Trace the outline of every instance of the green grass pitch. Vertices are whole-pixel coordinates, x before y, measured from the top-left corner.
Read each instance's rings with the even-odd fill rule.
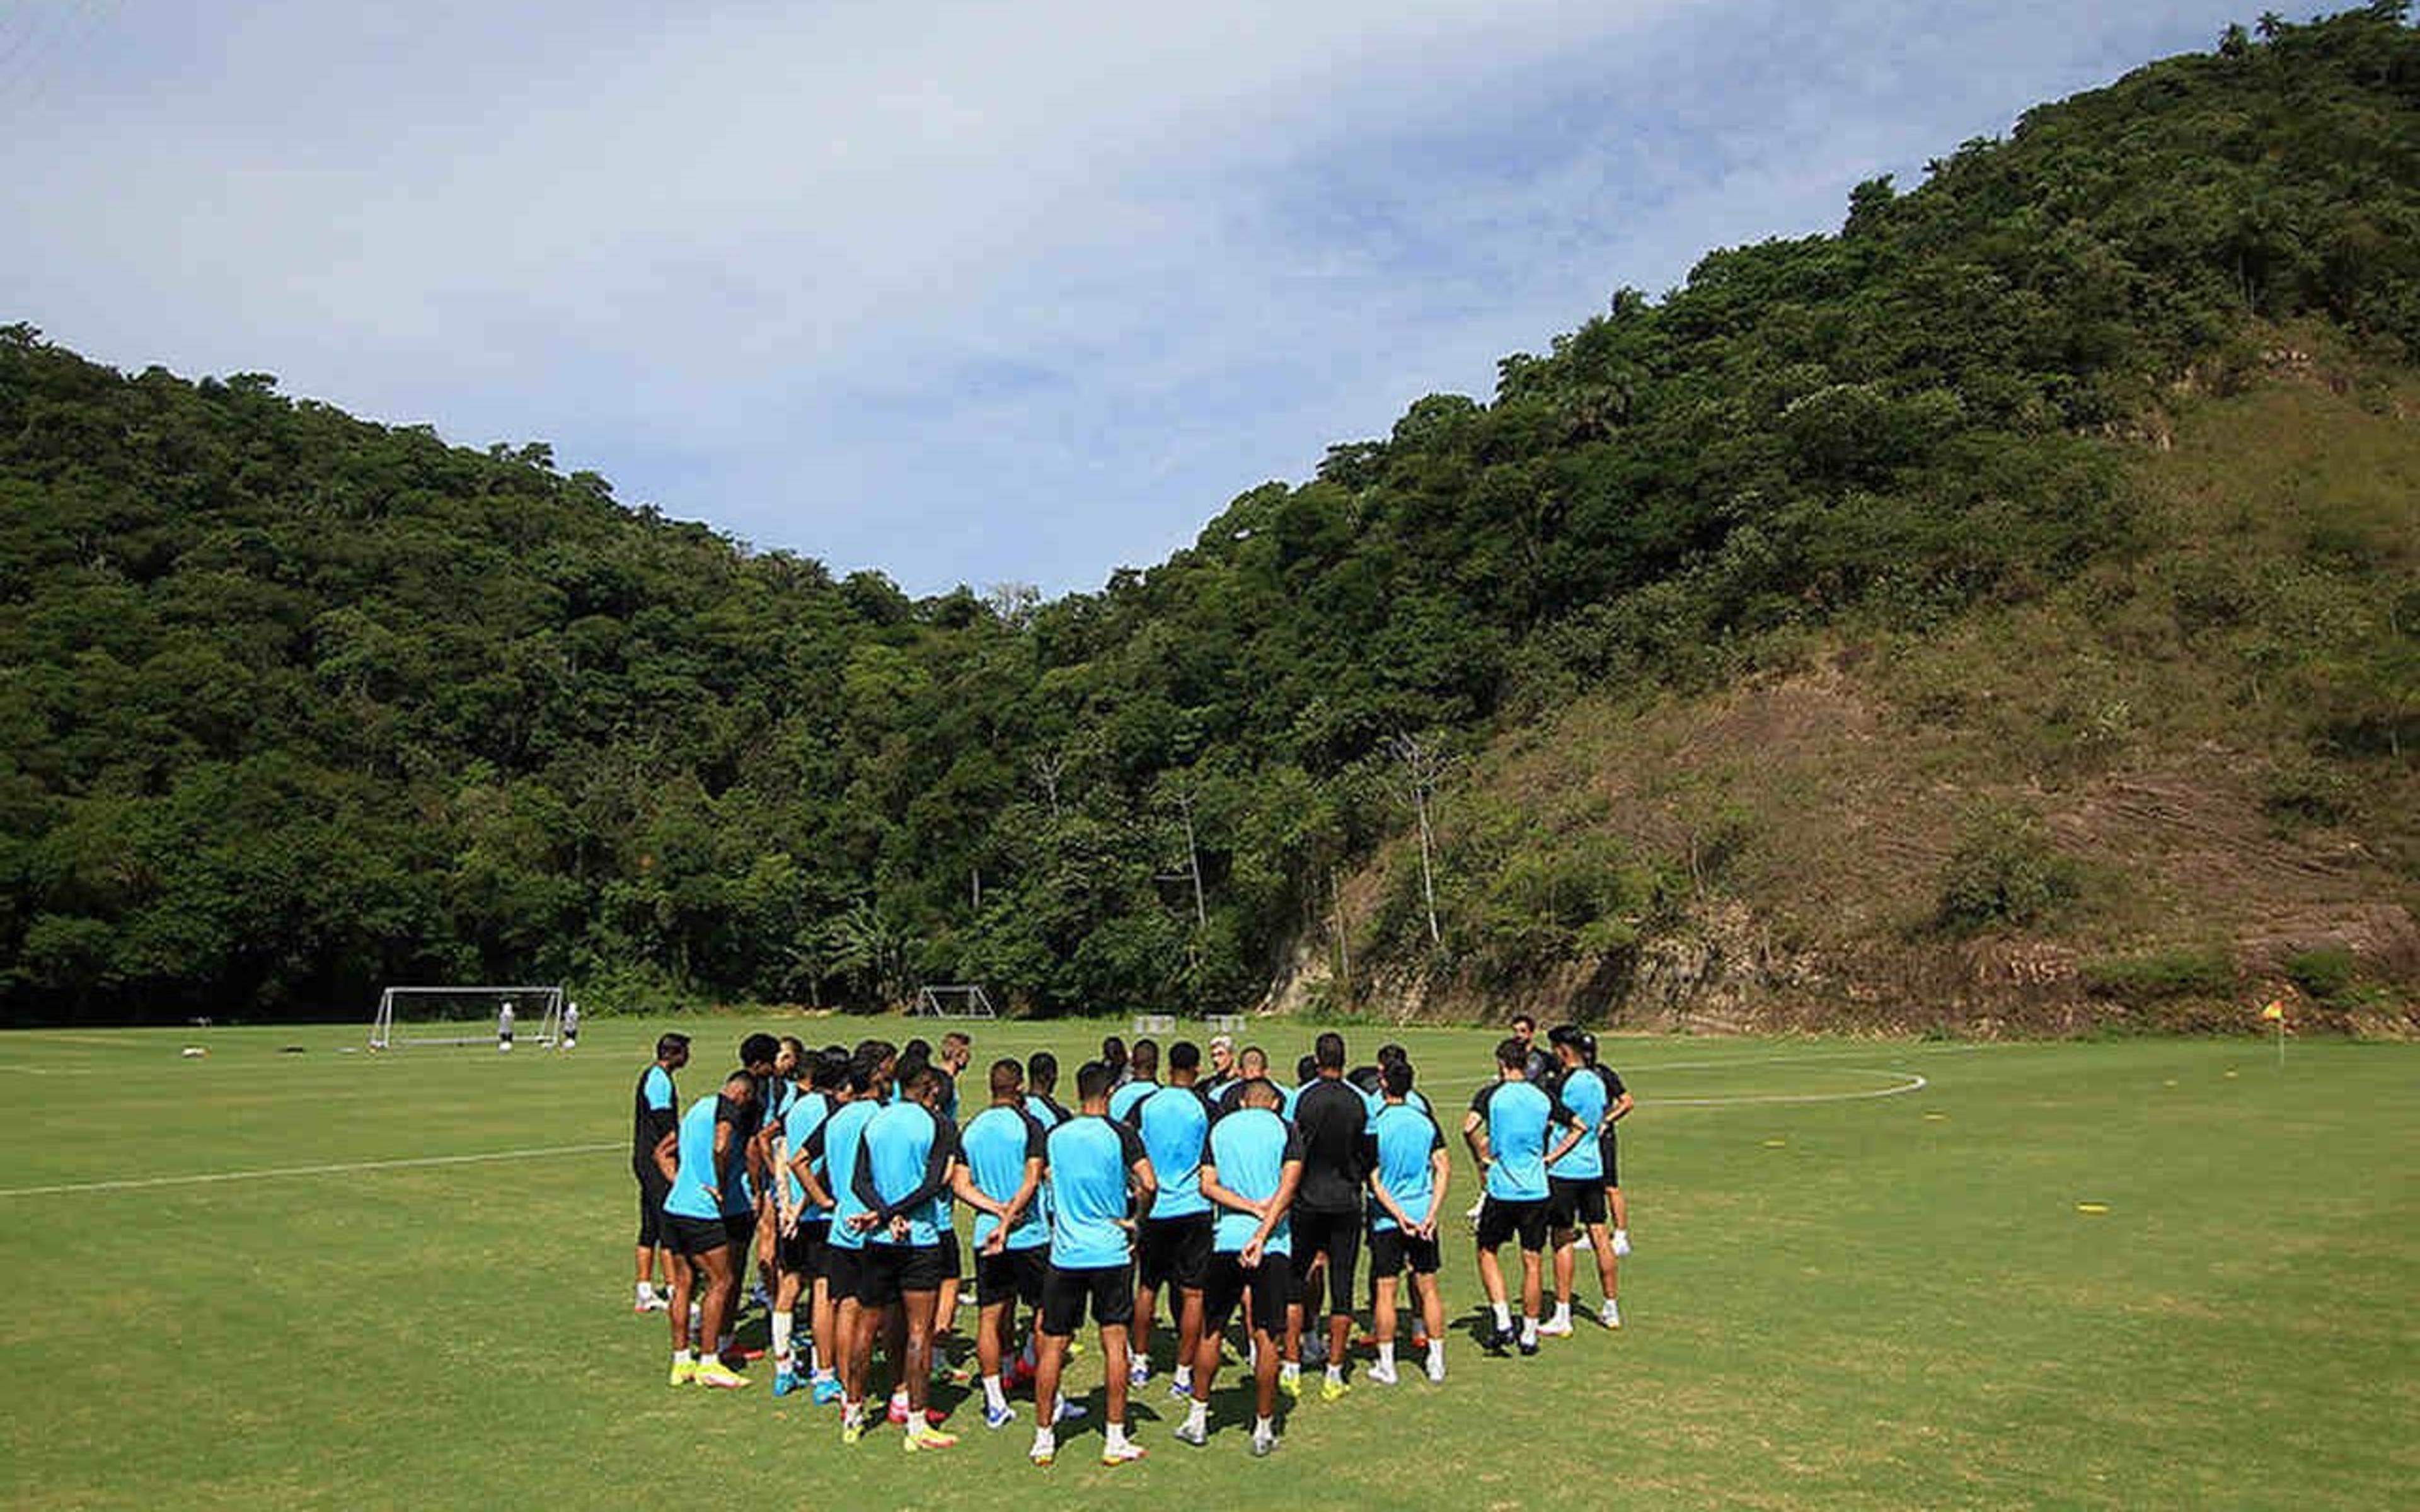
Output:
[[[17,1290],[5,1337],[0,1499],[15,1506],[1155,1506],[1652,1507],[2409,1505],[2420,1469],[2420,1046],[2294,1043],[2282,1070],[2261,1041],[1983,1045],[1837,1041],[1608,1040],[1640,1103],[1621,1144],[1637,1252],[1623,1267],[1624,1332],[1581,1328],[1534,1360],[1485,1358],[1457,1327],[1442,1388],[1416,1380],[1295,1407],[1276,1458],[1247,1456],[1237,1374],[1223,1375],[1207,1451],[1179,1445],[1161,1383],[1136,1398],[1143,1463],[1105,1471],[1088,1426],[1046,1473],[1024,1462],[1031,1420],[987,1434],[975,1397],[952,1421],[966,1442],[944,1457],[903,1456],[892,1429],[844,1451],[833,1410],[769,1398],[769,1369],[744,1394],[665,1387],[665,1321],[630,1313],[629,1098],[658,1024],[593,1019],[575,1055],[448,1048],[344,1055],[358,1027],[0,1034],[0,1084],[17,1131],[0,1183],[0,1267]],[[1451,1121],[1486,1069],[1491,1036],[1471,1029],[1402,1034]],[[1109,1026],[975,1024],[976,1070],[1047,1044],[1071,1067]],[[706,1018],[683,1096],[703,1092],[751,1023]],[[1450,1315],[1465,1319],[1480,1299],[1467,1240],[1454,1231],[1445,1277]],[[846,1020],[767,1024],[814,1041],[915,1026]],[[1264,1024],[1249,1034],[1289,1065],[1312,1031]],[[1099,1404],[1098,1350],[1075,1363],[1071,1387]],[[1474,1189],[1457,1140],[1457,1212]],[[1347,1030],[1357,1061],[1382,1034]],[[505,1154],[463,1164],[351,1165]]]

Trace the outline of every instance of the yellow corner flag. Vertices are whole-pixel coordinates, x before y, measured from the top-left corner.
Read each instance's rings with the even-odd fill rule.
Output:
[[[2271,1000],[2261,1011],[2261,1018],[2266,1021],[2282,1022],[2286,1016],[2281,1000]]]

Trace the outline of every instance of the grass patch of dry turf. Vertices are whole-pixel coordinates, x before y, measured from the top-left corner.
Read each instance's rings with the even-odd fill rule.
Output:
[[[903,1456],[889,1428],[844,1450],[834,1411],[769,1397],[770,1367],[743,1394],[666,1388],[664,1320],[629,1312],[629,1091],[660,1024],[593,1020],[576,1055],[438,1049],[347,1056],[357,1028],[0,1035],[0,1072],[22,1131],[0,1183],[0,1260],[20,1289],[0,1349],[14,1392],[0,1439],[0,1499],[20,1506],[601,1505],[657,1496],[754,1506],[1239,1505],[1300,1500],[1420,1507],[1653,1506],[2395,1505],[2420,1478],[2420,1047],[2329,1041],[2291,1045],[2282,1072],[2264,1042],[2180,1041],[1968,1046],[1899,1041],[1612,1039],[1606,1049],[1642,1102],[1621,1145],[1638,1252],[1623,1267],[1624,1332],[1581,1327],[1533,1360],[1486,1358],[1464,1332],[1481,1298],[1466,1237],[1449,1242],[1450,1381],[1376,1387],[1292,1409],[1279,1456],[1249,1458],[1236,1372],[1223,1376],[1206,1452],[1180,1445],[1162,1371],[1133,1413],[1148,1460],[1110,1472],[1096,1465],[1097,1426],[1077,1429],[1048,1473],[1025,1463],[1032,1417],[987,1434],[977,1396],[939,1389],[966,1442],[944,1457]],[[1488,1032],[1404,1030],[1427,1090],[1453,1124],[1488,1066]],[[976,1062],[1050,1046],[1071,1069],[1112,1025],[975,1025]],[[690,1021],[699,1042],[683,1095],[705,1092],[751,1021]],[[570,1153],[221,1180],[239,1173],[535,1149]],[[809,1041],[912,1031],[895,1021],[785,1022]],[[1247,1035],[1289,1064],[1312,1031],[1268,1023]],[[1100,1409],[1098,1350],[1075,1363],[1071,1386]],[[1457,1139],[1456,1212],[1476,1188]],[[1383,1036],[1347,1030],[1357,1062]]]

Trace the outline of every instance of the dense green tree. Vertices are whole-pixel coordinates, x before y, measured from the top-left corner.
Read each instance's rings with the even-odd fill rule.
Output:
[[[0,1021],[352,1014],[387,980],[573,977],[627,1004],[726,997],[894,1003],[920,980],[974,979],[1032,1010],[1246,1003],[1334,905],[1335,876],[1406,823],[1388,742],[1419,731],[1473,743],[1502,721],[1591,687],[1688,684],[1734,672],[1761,636],[1851,609],[1916,625],[2127,545],[2130,526],[2106,434],[2259,319],[2322,318],[2385,358],[2420,353],[2420,47],[2396,3],[2301,25],[2276,18],[2052,107],[1930,164],[1921,187],[1860,183],[1840,233],[1714,251],[1661,300],[1629,288],[1544,352],[1506,357],[1492,397],[1426,396],[1379,439],[1332,446],[1311,481],[1251,488],[1164,563],[1050,603],[1016,585],[914,599],[879,573],[832,574],[621,501],[536,440],[471,451],[282,395],[271,376],[123,375],[0,326]],[[1436,858],[1437,929],[1390,895],[1378,929],[1404,949],[1508,975],[1635,946],[1674,892],[1653,863],[1600,848],[1559,851],[1529,816],[1472,813]],[[2413,609],[2298,673],[2320,748],[2346,760],[2405,760],[2420,735]]]

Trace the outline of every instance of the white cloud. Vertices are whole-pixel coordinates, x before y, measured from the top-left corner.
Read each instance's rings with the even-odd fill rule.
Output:
[[[291,390],[468,439],[550,437],[563,460],[759,542],[889,569],[914,589],[1026,577],[1061,590],[1165,552],[1235,490],[1311,466],[1325,441],[1383,431],[1405,401],[1435,387],[1486,392],[1495,358],[1576,323],[1618,283],[1668,283],[1711,244],[1833,224],[1849,181],[1939,151],[2028,102],[2215,31],[2197,4],[2114,19],[2077,0],[1979,18],[1896,1],[1888,8],[1337,1],[1169,7],[1087,3],[774,6],[162,5],[24,0],[0,17],[0,92],[14,45],[43,87],[0,94],[0,171],[22,190],[0,206],[0,318],[26,318],[101,360],[193,371],[277,370]]]

